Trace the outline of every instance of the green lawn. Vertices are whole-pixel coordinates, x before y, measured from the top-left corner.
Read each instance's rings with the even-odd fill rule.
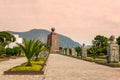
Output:
[[[42,68],[42,66],[38,65],[34,65],[30,66],[20,65],[21,66],[17,66],[11,69],[11,71],[40,71]]]
[[[85,60],[93,62],[100,64],[101,64],[113,67],[120,67],[120,62],[118,63],[112,63],[114,62],[108,63],[106,59],[102,59],[98,58],[94,59],[89,57],[90,58],[86,58]]]
[[[43,66],[41,65],[45,64],[45,60],[43,58],[42,60],[36,61],[31,61],[32,65],[33,66],[26,66],[27,62],[24,63],[18,66],[14,67],[11,69],[9,70],[14,71],[38,71],[42,70]]]

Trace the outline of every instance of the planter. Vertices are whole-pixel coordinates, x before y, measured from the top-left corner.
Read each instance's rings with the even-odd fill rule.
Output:
[[[44,75],[44,73],[46,69],[46,64],[48,57],[47,57],[45,61],[45,63],[39,65],[43,67],[42,68],[40,71],[15,71],[7,70],[9,71],[4,71],[4,75]]]
[[[13,71],[7,70],[9,71],[4,71],[4,75],[43,75],[44,73],[44,71]]]

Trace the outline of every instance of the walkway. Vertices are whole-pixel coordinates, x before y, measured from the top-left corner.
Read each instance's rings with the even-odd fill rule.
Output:
[[[23,58],[11,59],[7,61],[0,62],[0,80],[43,80],[40,78],[43,78],[39,75],[31,75],[33,76],[29,75],[3,75],[3,72],[13,67],[21,64],[25,62],[26,62],[26,58],[25,57]]]
[[[72,58],[57,54],[50,54],[47,67],[47,71],[46,75],[45,80],[120,80],[120,68],[113,68],[101,65],[100,65],[94,63],[88,62],[81,60]]]

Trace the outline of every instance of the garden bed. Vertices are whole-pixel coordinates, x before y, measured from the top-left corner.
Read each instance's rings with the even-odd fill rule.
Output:
[[[120,68],[120,63],[112,63],[114,62],[109,63],[104,59],[97,59],[99,58],[95,59],[91,58],[88,58],[84,59],[85,61],[94,62],[98,64],[99,64],[111,67],[116,68]]]
[[[66,56],[74,58],[83,60],[96,63],[97,64],[108,66],[114,68],[120,68],[120,62],[118,63],[109,63],[104,59],[102,59],[98,58],[94,59],[90,57],[85,59],[81,59],[81,57],[77,57],[68,55],[65,55]],[[65,54],[61,54],[63,55]]]
[[[44,58],[43,58],[38,61],[31,61],[32,65],[33,66],[26,66],[27,63],[24,63],[18,66],[12,68],[7,71],[4,71],[4,75],[43,75],[46,69],[45,70],[46,66],[46,62],[48,57]]]
[[[4,74],[5,75],[43,75],[44,73],[44,71],[13,71],[7,70],[9,71],[5,71]]]

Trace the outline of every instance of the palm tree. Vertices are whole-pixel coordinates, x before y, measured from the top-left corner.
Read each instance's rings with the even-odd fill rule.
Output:
[[[33,40],[25,40],[24,38],[23,43],[24,44],[18,44],[20,48],[21,46],[21,48],[25,54],[26,57],[28,61],[26,66],[32,66],[31,61],[31,60],[35,54],[36,53],[39,51],[40,43],[40,41],[38,39],[37,41]]]

